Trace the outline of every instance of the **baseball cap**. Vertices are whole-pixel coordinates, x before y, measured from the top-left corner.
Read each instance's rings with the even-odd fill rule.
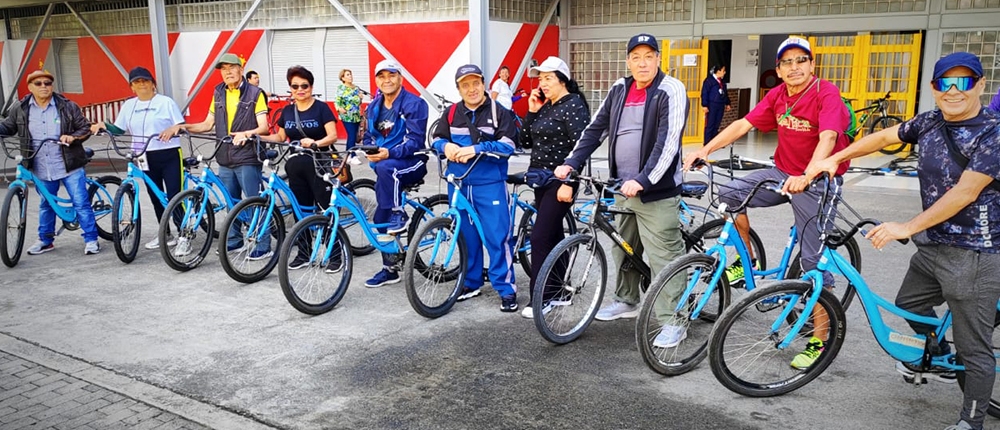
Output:
[[[963,66],[969,68],[978,77],[984,76],[982,64],[977,56],[968,52],[956,52],[947,55],[939,59],[935,64],[933,72],[933,79],[938,79],[949,70],[953,68]]]
[[[645,45],[651,47],[654,51],[659,52],[660,50],[659,45],[655,37],[649,34],[645,33],[641,33],[632,37],[629,41],[627,47],[627,53],[629,53],[635,48],[640,45]]]
[[[810,58],[812,58],[811,46],[807,40],[796,37],[790,37],[783,41],[777,50],[776,65],[779,61],[786,50],[793,48],[799,48],[805,51]]]
[[[482,78],[483,74],[482,70],[477,66],[473,64],[468,64],[462,66],[458,68],[456,72],[455,77],[456,82],[460,81],[465,77],[470,75],[474,75]]]
[[[243,63],[241,59],[235,54],[231,53],[226,53],[219,59],[215,66],[216,69],[221,69],[223,64],[229,64],[238,65],[242,67]]]
[[[155,80],[149,70],[143,67],[134,67],[129,73],[129,83],[131,83],[138,79],[145,79],[151,81],[155,84]]]
[[[398,64],[390,59],[385,59],[376,64],[376,68],[374,74],[376,75],[380,72],[384,70],[393,73],[399,73],[400,68]]]
[[[27,83],[31,83],[35,79],[39,77],[47,77],[52,80],[54,80],[54,76],[46,70],[40,70],[36,70],[27,75],[26,80]]]
[[[571,79],[569,68],[567,64],[563,60],[558,57],[550,56],[539,65],[529,69],[528,76],[532,78],[538,77],[541,72],[553,72],[557,71],[562,73],[567,79]]]

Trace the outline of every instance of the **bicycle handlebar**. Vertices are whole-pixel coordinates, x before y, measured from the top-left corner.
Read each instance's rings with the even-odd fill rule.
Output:
[[[444,170],[443,163],[441,162],[444,154],[440,153],[433,149],[426,149],[416,152],[416,155],[434,155],[438,160],[438,166],[439,176],[443,179],[450,181],[453,180],[462,181],[470,174],[475,167],[484,157],[488,157],[498,159],[508,159],[510,155],[486,151],[477,153],[470,163],[464,163],[468,165],[468,167],[463,175],[459,176],[453,176],[453,174],[447,174]]]
[[[47,143],[53,143],[62,145],[61,141],[54,139],[42,139],[37,149],[32,148],[29,155],[22,154],[16,155],[11,154],[11,149],[16,149],[20,152],[23,152],[20,147],[20,142],[18,137],[14,136],[0,136],[3,141],[2,147],[6,157],[9,159],[15,160],[19,157],[24,160],[30,160],[34,158],[43,146]],[[32,142],[37,142],[40,140],[32,139]],[[13,145],[8,143],[14,141]],[[15,142],[14,139],[18,139]]]
[[[144,136],[132,135],[119,135],[117,136],[104,129],[100,129],[96,135],[100,136],[105,135],[109,137],[110,144],[113,150],[119,155],[127,159],[136,158],[141,157],[148,149],[149,145],[153,139],[158,139],[159,135]],[[119,138],[133,138],[127,147],[119,145]],[[136,146],[134,138],[143,138],[145,141],[140,146]],[[128,150],[126,153],[126,147]]]
[[[746,197],[737,207],[726,207],[724,203],[720,205],[720,210],[733,214],[743,212],[749,203],[762,188],[780,194],[783,182],[772,179],[766,179],[755,184]]]

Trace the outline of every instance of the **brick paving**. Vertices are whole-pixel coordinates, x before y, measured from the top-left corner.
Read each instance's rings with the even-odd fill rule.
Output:
[[[0,351],[0,430],[32,429],[47,430],[110,430],[114,429],[161,430],[202,430],[206,427],[138,401],[40,365]]]

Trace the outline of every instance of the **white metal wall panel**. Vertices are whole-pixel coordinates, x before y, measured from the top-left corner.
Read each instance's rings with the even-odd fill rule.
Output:
[[[56,50],[58,69],[56,82],[59,87],[61,92],[78,94],[83,93],[82,74],[80,63],[78,44],[76,39],[64,39],[56,41]]]
[[[315,73],[317,69],[313,53],[315,47],[314,39],[316,30],[312,29],[305,30],[285,30],[273,32],[271,43],[271,71],[272,81],[270,87],[275,94],[283,95],[287,94],[288,88],[286,73],[288,68],[295,65],[301,65]],[[323,77],[316,77],[317,81]]]
[[[370,91],[371,73],[369,64],[368,47],[367,41],[354,27],[343,27],[339,28],[328,28],[324,45],[324,57],[326,74],[325,78],[326,90],[329,94],[324,94],[324,98],[328,100],[334,100],[336,88],[340,85],[339,75],[341,70],[346,68],[352,71],[354,83],[366,91]]]

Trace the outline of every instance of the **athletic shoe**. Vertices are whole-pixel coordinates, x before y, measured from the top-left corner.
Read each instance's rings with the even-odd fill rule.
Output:
[[[897,362],[895,366],[896,370],[904,376],[908,381],[912,381],[918,373],[922,375],[925,383],[927,379],[932,379],[939,382],[951,384],[957,381],[956,372],[950,369],[939,366],[934,366],[926,371],[920,372],[919,367],[909,364],[901,362]]]
[[[393,272],[383,268],[370,279],[365,282],[365,286],[369,288],[375,288],[400,282],[400,278],[396,272]]]
[[[406,231],[407,225],[409,219],[407,214],[401,210],[393,210],[390,216],[389,223],[387,230],[387,234],[397,234]]]
[[[803,370],[809,368],[820,356],[824,349],[824,342],[816,337],[812,337],[804,350],[794,357],[790,364],[794,369]]]
[[[500,308],[501,312],[515,312],[518,308],[516,294],[512,295],[501,297],[501,304]]]
[[[310,260],[308,256],[301,254],[297,254],[293,261],[289,263],[288,269],[295,270],[300,269],[306,267],[310,264]]]
[[[683,326],[664,325],[661,331],[654,340],[652,346],[659,348],[673,348],[680,344],[687,336],[687,327]]]
[[[561,300],[553,299],[548,302],[542,309],[543,315],[546,315],[553,311],[557,307],[564,306],[568,306],[573,303],[569,300]],[[533,318],[533,308],[530,306],[525,306],[521,313],[522,317],[530,319]]]
[[[727,268],[725,272],[728,281],[732,287],[739,287],[744,280],[745,275],[743,266],[739,257],[737,257],[735,261]],[[754,270],[760,270],[760,266],[758,260],[754,259],[753,258],[752,263]]]
[[[480,289],[472,289],[468,287],[464,287],[457,299],[457,301],[463,301],[477,296],[481,293]]]
[[[333,252],[336,255],[331,255],[331,257],[326,268],[325,269],[325,273],[332,274],[338,273],[343,270],[344,266],[342,257],[339,249],[334,249]],[[398,282],[398,274],[396,282],[390,282],[393,283]],[[380,285],[370,286],[371,287],[379,286]]]
[[[54,243],[45,243],[41,241],[38,241],[30,247],[27,251],[27,255],[38,255],[54,250]]]
[[[95,240],[91,241],[85,243],[85,247],[84,254],[87,255],[94,255],[100,253],[100,247],[99,242]]]
[[[144,245],[145,249],[150,250],[154,250],[160,247],[158,236],[152,240]],[[168,236],[167,246],[175,246],[177,242],[176,239],[171,236]]]
[[[960,420],[957,424],[946,427],[944,430],[973,430],[973,427],[965,421],[964,420]]]
[[[609,321],[624,318],[633,318],[637,317],[639,313],[639,309],[638,305],[632,305],[616,300],[615,299],[612,303],[599,310],[595,317],[597,320],[604,321]]]
[[[177,244],[173,251],[174,257],[184,257],[190,255],[192,251],[190,241],[185,238],[181,238],[177,240]]]
[[[263,260],[268,258],[273,255],[273,251],[269,250],[262,251],[256,249],[251,252],[249,256],[249,260],[254,261]]]

